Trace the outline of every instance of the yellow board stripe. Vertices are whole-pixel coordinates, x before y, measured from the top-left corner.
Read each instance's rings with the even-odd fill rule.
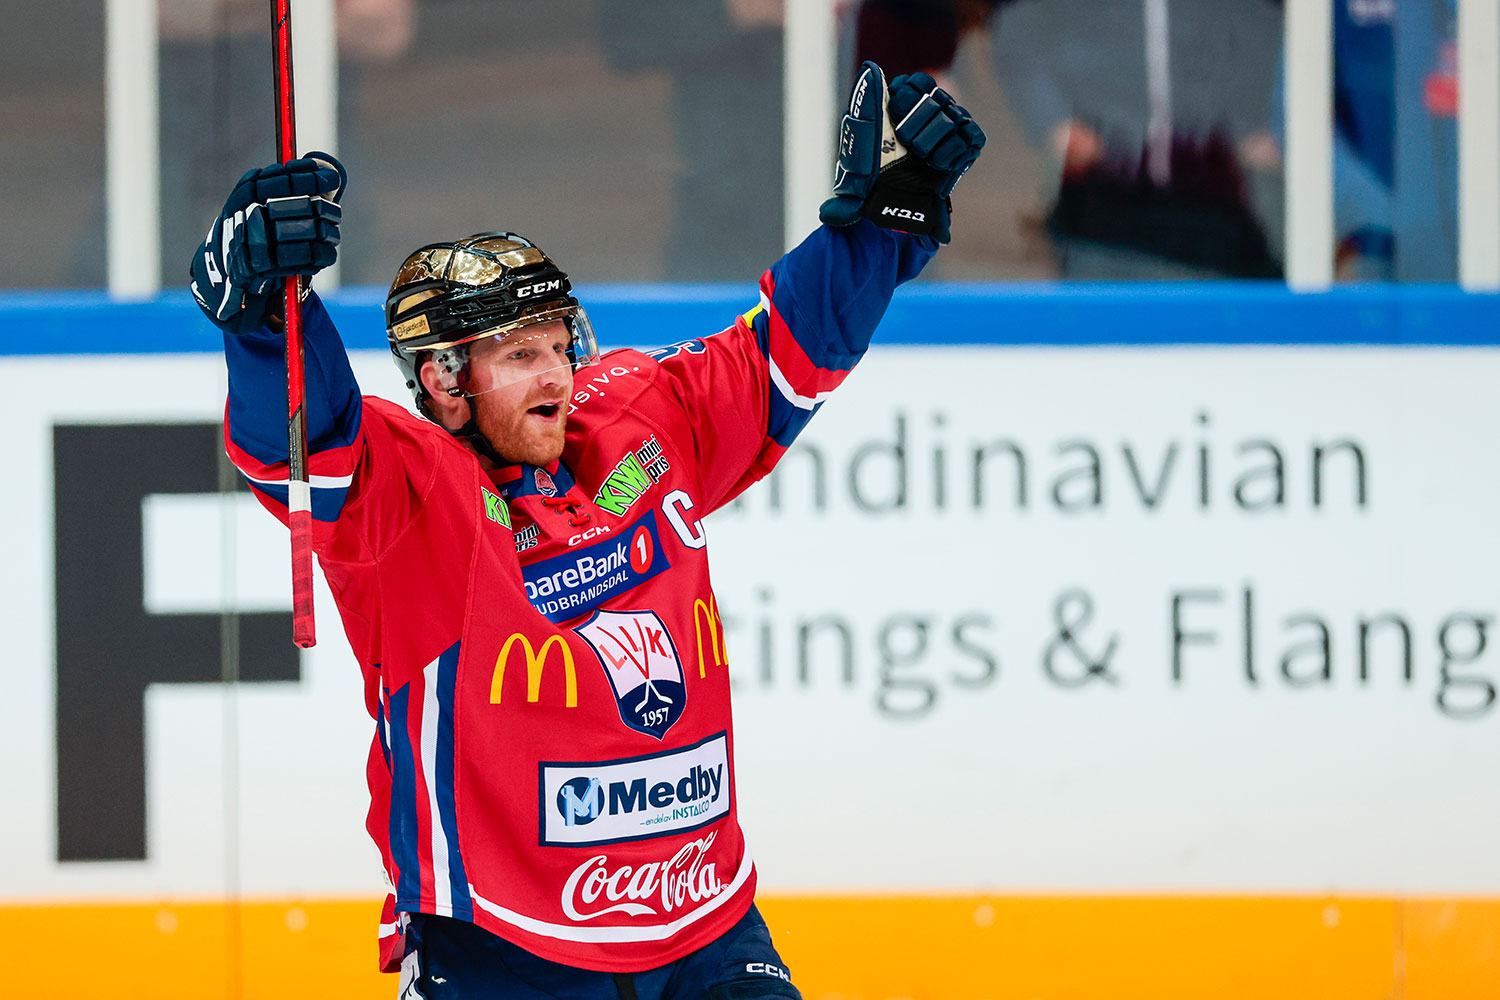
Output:
[[[807,1000],[1202,1000],[1345,1000],[1455,1000],[1500,996],[1500,898],[1421,897],[1051,896],[926,895],[808,896],[768,894],[758,900],[779,949]],[[290,995],[391,1000],[397,981],[375,972],[379,900],[0,904],[0,921],[21,936],[31,974],[44,969],[52,995],[183,1000],[272,1000]]]

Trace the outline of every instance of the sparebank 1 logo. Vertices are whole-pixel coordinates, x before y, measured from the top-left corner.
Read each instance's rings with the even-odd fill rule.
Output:
[[[613,686],[622,720],[629,728],[661,739],[682,714],[686,692],[681,664],[673,639],[658,615],[651,611],[624,612],[600,611],[574,630],[592,646]]]
[[[563,784],[558,793],[556,805],[567,826],[590,824],[600,816],[604,807],[604,789],[598,777],[576,777]]]

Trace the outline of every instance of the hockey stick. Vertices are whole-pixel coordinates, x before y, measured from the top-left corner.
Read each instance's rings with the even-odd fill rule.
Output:
[[[306,649],[316,645],[313,597],[311,497],[306,456],[305,378],[301,315],[301,290],[304,278],[294,275],[285,282],[285,355],[286,359],[289,457],[288,508],[291,545],[293,614],[293,638],[296,645]],[[278,159],[284,163],[297,157],[293,92],[290,0],[271,0],[277,151]]]

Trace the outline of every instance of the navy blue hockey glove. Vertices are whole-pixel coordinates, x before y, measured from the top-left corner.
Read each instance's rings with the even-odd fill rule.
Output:
[[[984,148],[985,135],[969,114],[925,72],[898,76],[887,86],[879,66],[865,61],[853,90],[849,108],[841,123],[833,196],[822,204],[819,218],[828,225],[847,226],[864,217],[883,227],[932,236],[945,245],[950,239],[951,192]]]
[[[285,278],[292,275],[311,275],[334,262],[340,237],[341,211],[337,202],[347,183],[347,172],[332,155],[315,151],[306,157],[248,172],[241,177],[203,243],[197,249],[190,265],[191,289],[200,307],[219,328],[235,334],[256,330],[271,316],[277,316]]]

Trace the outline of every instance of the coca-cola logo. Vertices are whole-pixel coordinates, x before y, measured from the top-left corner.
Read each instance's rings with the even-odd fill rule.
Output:
[[[719,895],[726,887],[718,877],[715,863],[705,860],[716,838],[716,831],[686,843],[667,860],[650,862],[640,866],[622,865],[611,869],[607,855],[595,855],[577,867],[565,883],[561,900],[564,913],[574,921],[583,922],[611,913],[621,913],[635,917],[669,913],[688,904],[698,904]]]

